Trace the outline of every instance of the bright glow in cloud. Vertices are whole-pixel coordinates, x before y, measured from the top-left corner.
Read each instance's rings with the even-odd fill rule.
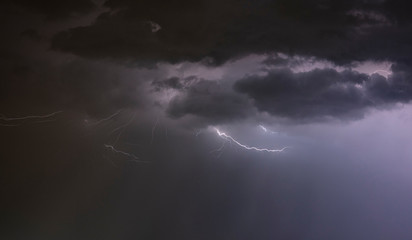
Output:
[[[263,125],[259,125],[260,128],[265,132],[269,131],[267,129],[267,127],[266,129]]]
[[[263,125],[259,125],[260,130],[261,129],[266,133],[274,134],[278,132],[276,132],[272,131],[268,129],[264,126]]]
[[[392,74],[391,67],[392,63],[390,62],[376,62],[366,61],[358,64],[353,70],[370,75],[377,73],[387,78],[388,76]]]

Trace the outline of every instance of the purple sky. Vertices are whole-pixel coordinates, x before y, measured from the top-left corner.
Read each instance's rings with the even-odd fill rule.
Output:
[[[0,124],[2,201],[0,238],[9,239],[314,239],[410,239],[412,218],[411,170],[412,72],[412,19],[409,11],[411,3],[405,0],[267,0],[187,1],[77,0],[68,2],[8,0],[0,4],[2,38],[0,42]]]

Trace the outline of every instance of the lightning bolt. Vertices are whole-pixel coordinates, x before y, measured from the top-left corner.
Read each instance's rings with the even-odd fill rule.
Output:
[[[0,121],[3,121],[7,123],[0,123],[0,126],[9,127],[14,127],[19,126],[23,124],[25,120],[38,120],[31,123],[40,123],[51,122],[57,120],[52,118],[52,117],[64,111],[57,111],[52,113],[44,115],[32,115],[20,117],[6,117],[5,115],[1,114],[0,115]]]
[[[148,163],[150,162],[146,161],[139,160],[139,158],[133,154],[123,151],[117,149],[116,146],[121,137],[123,133],[127,128],[134,120],[136,116],[136,113],[133,113],[130,118],[127,122],[113,129],[109,134],[109,136],[115,134],[115,136],[114,143],[110,144],[103,144],[104,147],[109,150],[116,154],[121,155],[129,159],[128,160],[128,161],[140,163]],[[109,121],[118,115],[124,110],[121,109],[107,117],[99,120],[93,123],[89,124],[89,126],[95,126],[103,123],[107,121]],[[110,161],[113,165],[117,167],[115,163],[109,158],[104,155],[102,157]]]
[[[104,147],[110,150],[115,153],[125,156],[131,159],[131,161],[141,163],[150,163],[147,161],[143,161],[141,160],[133,154],[129,153],[116,149],[113,145],[105,144],[104,143]]]
[[[7,117],[2,114],[1,113],[0,120],[7,121],[28,120],[26,119],[43,119],[52,117],[58,114],[64,112],[62,111],[58,111],[45,115],[33,115],[21,117],[17,117],[11,118]]]
[[[122,109],[119,110],[113,114],[105,118],[99,120],[93,123],[88,124],[89,126],[93,126],[98,125],[106,121],[110,120],[121,113],[122,111]]]
[[[7,117],[3,114],[0,114],[0,121],[6,122],[4,123],[0,122],[0,126],[9,127],[13,127],[23,125],[22,121],[29,120],[35,120],[34,123],[44,123],[54,121],[57,119],[52,118],[63,111],[57,111],[52,113],[43,115],[31,115],[19,117]],[[125,130],[133,121],[135,119],[136,113],[134,113],[131,117],[128,122],[118,127],[111,131],[110,135],[114,134],[115,132],[119,132],[115,141],[114,145],[104,144],[103,146],[111,151],[116,154],[122,155],[128,158],[130,161],[140,163],[150,163],[149,161],[145,161],[139,160],[139,158],[133,154],[123,151],[119,150],[115,148],[116,143],[118,142],[122,134]],[[99,120],[93,123],[87,124],[90,126],[95,126],[110,120],[121,113],[123,111],[122,109],[105,118]]]
[[[119,130],[120,130],[120,131],[115,141],[114,145],[116,145],[116,144],[120,138],[120,137],[123,133],[126,128],[126,127],[130,125],[134,119],[136,115],[136,113],[134,113],[128,122],[123,125],[118,127],[111,132],[110,135]]]
[[[247,150],[252,150],[262,152],[268,152],[272,153],[277,152],[281,152],[290,147],[286,147],[279,149],[271,149],[263,148],[251,147],[243,144],[238,141],[231,136],[223,132],[216,128],[214,128],[216,132],[219,136],[224,138],[228,140]]]
[[[228,141],[224,141],[221,146],[217,149],[210,151],[211,155],[213,153],[218,153],[218,156],[217,154],[216,158],[220,158],[221,154],[222,156],[223,150],[224,149],[227,142]],[[225,140],[227,140],[226,138]]]
[[[133,120],[135,116],[135,115],[134,113],[130,120],[126,123],[122,125],[117,127],[111,131],[109,135],[110,135],[128,126]]]

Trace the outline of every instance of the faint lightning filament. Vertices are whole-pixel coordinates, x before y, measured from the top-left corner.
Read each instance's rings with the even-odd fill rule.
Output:
[[[265,132],[269,131],[267,129],[267,128],[262,125],[259,125],[260,128]]]
[[[93,126],[98,125],[106,121],[110,120],[118,115],[122,112],[122,109],[119,110],[113,114],[105,118],[99,120],[93,123],[88,124],[89,126]]]
[[[276,134],[277,132],[272,131],[268,129],[262,125],[259,125],[259,128],[263,130],[265,133]]]
[[[120,154],[127,157],[131,159],[131,161],[137,162],[148,163],[148,161],[144,161],[138,160],[139,158],[133,154],[129,153],[116,149],[113,145],[105,144],[104,143],[104,147],[105,147],[109,149],[115,153]]]
[[[19,120],[34,119],[44,119],[52,117],[58,114],[64,112],[62,111],[58,111],[45,115],[33,115],[21,117],[18,117],[10,118],[3,115],[0,116],[0,120],[7,121],[15,121]]]

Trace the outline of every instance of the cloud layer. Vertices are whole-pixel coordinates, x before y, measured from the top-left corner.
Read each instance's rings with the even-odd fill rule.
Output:
[[[111,11],[104,13],[92,24],[88,26],[71,28],[56,35],[53,41],[53,48],[90,58],[104,58],[128,60],[149,63],[160,61],[174,62],[189,61],[199,61],[206,58],[213,64],[221,64],[230,59],[254,53],[259,54],[271,52],[281,52],[327,59],[339,64],[346,64],[354,61],[377,60],[400,61],[410,57],[409,43],[412,37],[410,25],[411,18],[402,10],[408,8],[411,2],[402,0],[372,1],[351,0],[342,2],[338,1],[316,0],[305,1],[301,0],[249,1],[201,1],[193,2],[183,1],[111,1],[104,3]],[[153,24],[160,26],[160,30],[152,31]]]

